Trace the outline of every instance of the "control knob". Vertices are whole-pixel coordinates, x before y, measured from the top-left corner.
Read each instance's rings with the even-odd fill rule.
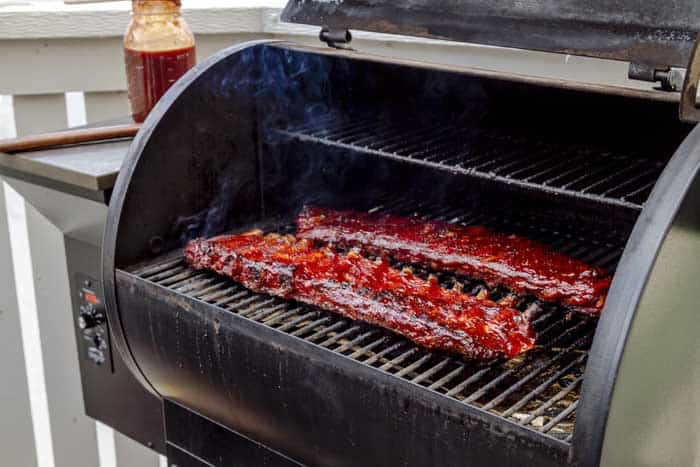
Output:
[[[106,321],[104,307],[104,306],[100,304],[95,306],[91,306],[87,308],[82,308],[80,313],[78,317],[78,325],[80,329],[84,330],[94,328],[94,327],[104,323]]]

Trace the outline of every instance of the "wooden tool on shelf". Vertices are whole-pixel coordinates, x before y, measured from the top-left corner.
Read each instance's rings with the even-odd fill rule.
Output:
[[[70,130],[26,136],[17,138],[0,140],[0,152],[11,153],[48,148],[52,147],[120,138],[133,137],[139,130],[141,124],[132,123]]]

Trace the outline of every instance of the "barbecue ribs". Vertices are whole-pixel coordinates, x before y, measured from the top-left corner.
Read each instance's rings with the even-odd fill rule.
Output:
[[[514,235],[496,233],[480,226],[462,227],[439,221],[427,221],[414,217],[408,218],[389,215],[366,214],[353,211],[338,211],[314,207],[305,207],[297,218],[298,237],[343,247],[358,247],[371,255],[386,256],[402,262],[427,264],[436,270],[450,271],[483,280],[490,286],[502,285],[519,294],[531,294],[542,300],[556,302],[587,315],[598,315],[602,309],[611,279],[603,270],[586,264],[531,240]]]
[[[264,234],[258,230],[243,234],[191,240],[184,250],[186,261],[195,268],[212,270],[231,278],[252,290],[313,305],[355,319],[381,326],[396,332],[427,348],[446,350],[477,359],[491,359],[504,356],[510,358],[533,347],[535,336],[528,315],[517,310],[465,294],[458,290],[442,288],[433,277],[428,280],[416,276],[408,269],[400,270],[392,268],[385,259],[369,260],[352,251],[344,255],[329,248],[316,248],[312,242],[289,235]]]

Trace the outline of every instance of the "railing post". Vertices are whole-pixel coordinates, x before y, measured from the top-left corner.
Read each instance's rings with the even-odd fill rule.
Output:
[[[110,120],[118,118],[123,118],[130,115],[130,111],[128,103],[128,99],[126,91],[106,91],[102,92],[84,92],[85,101],[86,119],[88,123],[98,122]]]
[[[59,94],[15,95],[13,99],[14,103],[16,128],[18,136],[62,129],[67,127],[67,117],[65,96],[64,92]]]
[[[84,414],[82,391],[75,338],[63,233],[29,204],[25,202],[27,228],[35,294],[37,319],[41,338],[41,349],[44,365],[44,374],[53,448],[56,467],[92,467],[99,465],[95,422]]]
[[[0,441],[0,451],[3,465],[32,467],[37,465],[37,459],[33,429],[28,383],[22,339],[22,332],[15,286],[15,280],[10,241],[8,212],[6,204],[4,183],[0,177],[0,371],[3,375],[0,381]]]

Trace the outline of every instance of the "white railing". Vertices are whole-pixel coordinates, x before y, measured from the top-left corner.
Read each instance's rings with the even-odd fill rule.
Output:
[[[16,0],[0,0],[0,95],[14,95],[14,126],[18,135],[62,128],[68,125],[94,122],[128,115],[122,54],[121,38],[129,19],[130,2],[67,6],[60,2],[29,6],[17,6],[23,2]],[[353,46],[366,52],[387,53],[399,57],[424,58],[428,61],[508,71],[525,74],[556,75],[561,78],[596,83],[604,82],[635,86],[626,79],[626,64],[596,61],[584,58],[542,53],[527,53],[517,50],[434,41],[395,36],[358,33]],[[184,0],[186,18],[197,38],[198,56],[200,60],[220,49],[243,41],[265,37],[286,39],[318,45],[317,28],[284,24],[279,21],[279,7],[283,0],[268,0],[273,6],[261,6],[254,0]],[[66,93],[71,104],[67,110]]]
[[[0,181],[0,376],[0,465],[16,467],[155,467],[165,460],[83,415],[81,394],[61,232],[9,187]],[[0,0],[0,97],[0,137],[21,135],[121,117],[128,114],[120,38],[128,21],[129,2],[66,6],[59,2],[28,6],[25,2]],[[627,65],[581,58],[358,32],[352,45],[362,51],[452,65],[483,68],[585,81],[635,86],[626,80]],[[250,39],[273,38],[318,45],[317,28],[282,24],[279,20],[279,4],[267,6],[227,1],[184,0],[186,18],[196,35],[199,60],[220,49]]]

